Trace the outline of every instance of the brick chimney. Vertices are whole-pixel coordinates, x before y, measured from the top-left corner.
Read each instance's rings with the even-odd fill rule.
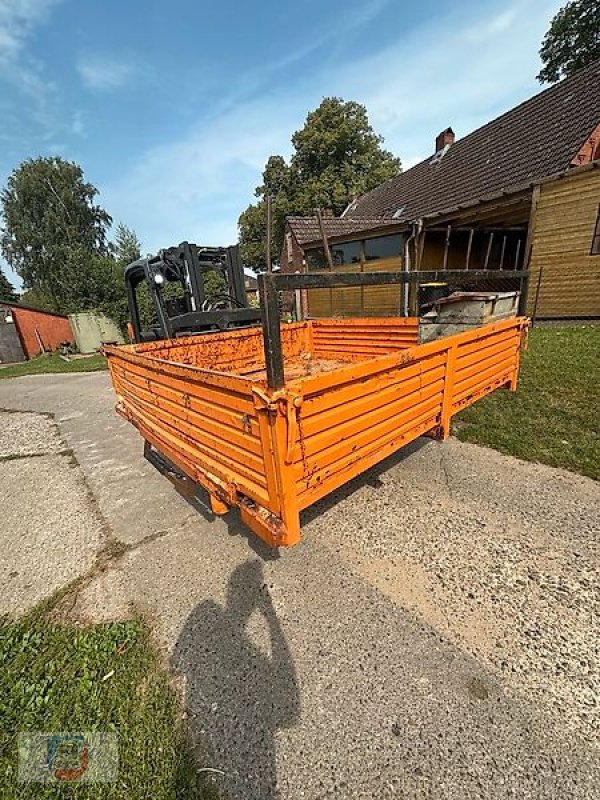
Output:
[[[451,127],[448,128],[439,133],[435,141],[435,151],[436,153],[443,149],[447,146],[451,146],[455,141],[455,135]]]

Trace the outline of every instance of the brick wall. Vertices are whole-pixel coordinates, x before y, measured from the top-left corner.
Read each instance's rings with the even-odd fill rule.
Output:
[[[39,354],[41,350],[36,330],[46,351],[52,351],[58,349],[62,343],[66,341],[74,343],[74,336],[68,318],[63,316],[19,306],[11,306],[17,328],[26,356],[31,358]]]

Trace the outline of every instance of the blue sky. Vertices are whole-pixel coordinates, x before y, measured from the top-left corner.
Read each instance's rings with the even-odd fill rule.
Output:
[[[290,155],[290,136],[325,95],[336,95],[365,103],[374,127],[407,168],[432,152],[435,134],[450,124],[460,137],[538,91],[539,44],[560,2],[537,0],[459,2],[382,0],[304,0],[300,3],[163,0],[0,0],[0,184],[23,158],[56,153],[81,164],[88,180],[100,189],[100,201],[114,218],[135,228],[147,252],[187,239],[208,244],[226,244],[235,241],[237,217],[252,198],[267,156],[278,153]]]

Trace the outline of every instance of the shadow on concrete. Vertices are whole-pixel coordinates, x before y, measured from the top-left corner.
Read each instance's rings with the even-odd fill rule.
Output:
[[[301,525],[306,524],[332,508],[341,501],[347,499],[354,493],[363,487],[368,486],[376,490],[382,487],[381,475],[390,469],[401,464],[406,459],[426,446],[432,440],[422,437],[411,442],[338,488],[301,512]]]
[[[167,471],[153,464],[172,485],[179,495],[199,514],[208,522],[212,523],[219,517],[211,510],[209,493],[199,484],[182,475]],[[240,536],[246,539],[250,548],[265,562],[279,558],[279,549],[270,547],[242,523],[238,508],[231,508],[222,518],[227,525],[229,536]],[[165,458],[161,457],[167,463]]]
[[[346,483],[311,506],[301,512],[301,525],[306,524],[333,507],[339,502],[348,498],[366,484],[376,490],[383,486],[380,475],[400,464],[412,454],[422,449],[430,440],[422,437],[412,442]],[[240,518],[238,509],[233,508],[222,518],[227,523],[229,535],[240,536],[246,539],[251,549],[264,561],[274,560],[280,557],[279,549],[270,547],[244,525]],[[210,500],[208,492],[188,479],[178,480],[168,477],[170,481],[178,493],[199,513],[209,522],[213,522],[216,518],[210,507]]]
[[[274,800],[278,799],[276,760],[276,736],[278,731],[293,726],[299,718],[300,705],[298,683],[292,657],[263,576],[263,566],[259,560],[253,559],[238,566],[229,578],[225,608],[211,600],[200,604],[187,619],[174,650],[172,660],[176,672],[185,678],[185,698],[190,733],[205,754],[203,766],[224,771],[218,782],[230,797],[246,800]]]

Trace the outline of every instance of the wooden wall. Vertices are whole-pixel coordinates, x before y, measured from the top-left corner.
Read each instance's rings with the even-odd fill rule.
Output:
[[[528,312],[532,313],[534,305],[540,270],[542,271],[537,311],[538,317],[545,318],[576,317],[600,317],[600,255],[589,255],[600,202],[600,169],[593,169],[566,177],[541,186],[533,228],[530,267],[531,273]]]
[[[307,291],[308,317],[313,318],[367,316],[397,316],[402,313],[401,309],[400,288],[396,286],[376,286],[374,287],[350,287],[335,289],[315,289]],[[347,264],[334,267],[334,272],[374,272],[397,271],[403,268],[401,257],[367,261],[361,264]]]

